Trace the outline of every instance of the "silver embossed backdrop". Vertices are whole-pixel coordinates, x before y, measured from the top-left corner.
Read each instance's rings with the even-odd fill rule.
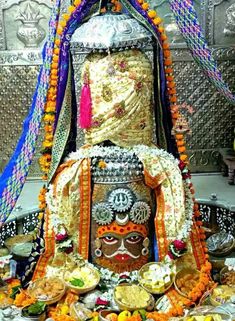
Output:
[[[0,124],[1,128],[0,135],[0,171],[2,171],[14,149],[21,132],[22,124],[30,106],[41,59],[41,49],[48,31],[47,24],[49,18],[52,2],[48,0],[0,0]],[[233,115],[232,106],[215,90],[202,73],[200,69],[193,61],[176,25],[167,0],[154,0],[152,5],[164,20],[167,32],[170,39],[174,62],[176,81],[180,104],[187,107],[181,109],[189,121],[192,133],[187,140],[190,155],[192,171],[206,172],[219,170],[219,154],[218,149],[224,147],[231,147],[234,135],[235,119]],[[219,65],[225,79],[234,91],[235,65],[235,0],[196,0],[195,5],[208,42],[213,49],[214,55]],[[77,89],[79,85],[79,68],[85,56],[73,52]],[[40,176],[37,160],[40,150],[40,139],[39,141],[36,155],[29,175],[35,177]],[[62,11],[69,4],[69,0],[62,2]],[[82,144],[81,134],[77,143]]]

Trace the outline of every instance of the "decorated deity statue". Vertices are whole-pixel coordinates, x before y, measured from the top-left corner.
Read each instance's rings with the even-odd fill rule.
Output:
[[[81,91],[79,97],[78,125],[85,130],[85,145],[68,155],[65,151],[74,129],[73,100],[71,96],[71,67],[69,67],[64,97],[54,134],[52,153],[52,160],[48,176],[51,181],[46,197],[46,204],[44,229],[46,244],[46,251],[40,258],[34,274],[35,279],[51,273],[59,275],[77,264],[77,254],[100,269],[104,268],[115,273],[132,272],[138,270],[149,261],[166,262],[173,259],[177,268],[188,267],[199,269],[204,268],[207,261],[202,239],[204,235],[194,217],[194,212],[199,213],[192,197],[192,186],[189,173],[185,162],[177,160],[172,153],[177,156],[175,144],[171,136],[173,132],[178,138],[178,146],[182,147],[182,132],[176,122],[172,132],[171,114],[177,114],[177,105],[170,111],[163,80],[167,82],[171,99],[174,103],[173,75],[166,79],[162,72],[164,68],[162,52],[156,34],[150,32],[147,24],[142,24],[128,14],[109,12],[94,16],[76,30],[71,43],[88,50],[81,72]],[[197,296],[202,295],[204,287]],[[176,295],[172,287],[172,295]],[[185,161],[184,154],[180,157]]]
[[[44,52],[45,57],[34,102],[37,110],[32,115],[39,115],[45,100],[44,121],[45,136],[40,164],[48,184],[39,195],[45,245],[45,251],[40,257],[34,272],[33,280],[52,275],[63,277],[82,263],[88,262],[108,276],[113,273],[118,275],[135,273],[148,262],[161,262],[162,266],[171,264],[176,271],[186,267],[197,270],[200,276],[186,298],[176,291],[173,281],[165,291],[168,304],[172,306],[173,315],[179,314],[183,306],[192,304],[201,298],[210,281],[210,265],[205,245],[205,235],[200,219],[200,213],[194,197],[194,192],[187,167],[188,163],[184,139],[184,135],[189,129],[183,116],[179,114],[170,50],[161,20],[153,10],[149,9],[148,3],[141,0],[122,0],[125,14],[120,12],[120,3],[114,0],[113,5],[93,0],[75,0],[58,24],[55,35],[52,30]],[[70,55],[70,44],[74,52],[79,47],[85,56],[81,69],[81,91],[75,93],[73,64]],[[76,149],[77,127],[84,129],[84,145]],[[29,133],[21,140],[29,143],[31,130],[37,128],[34,116],[29,124]],[[9,209],[8,201],[13,193],[3,191],[2,207]],[[58,13],[55,12],[50,26],[53,31],[57,25]],[[22,166],[21,151],[16,158]],[[22,149],[30,154],[27,143]],[[9,179],[7,186],[14,186]]]

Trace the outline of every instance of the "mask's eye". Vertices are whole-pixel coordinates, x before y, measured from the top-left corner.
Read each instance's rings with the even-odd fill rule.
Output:
[[[126,237],[126,242],[130,244],[135,244],[139,243],[142,239],[142,236],[138,234],[133,234],[135,235],[132,235],[127,238]]]
[[[112,245],[117,243],[118,242],[118,238],[117,240],[114,236],[108,235],[106,237],[105,235],[102,239],[106,245],[107,244]]]

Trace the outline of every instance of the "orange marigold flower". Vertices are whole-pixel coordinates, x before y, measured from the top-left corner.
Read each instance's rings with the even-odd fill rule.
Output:
[[[167,87],[172,88],[174,88],[176,84],[174,83],[176,82],[172,81],[167,83]]]
[[[146,11],[149,9],[149,4],[146,2],[142,4],[142,9]]]
[[[182,134],[176,134],[175,136],[177,140],[180,140],[184,138],[184,135]]]
[[[75,6],[79,6],[81,4],[81,0],[75,0],[74,3]]]
[[[184,161],[183,162],[187,160],[188,156],[186,154],[182,154],[181,156],[180,154],[180,160]]]
[[[179,153],[181,153],[185,152],[186,149],[185,146],[179,146],[178,149]]]
[[[161,40],[163,41],[167,40],[167,38],[166,34],[161,34]]]
[[[165,29],[164,28],[163,26],[159,26],[158,31],[161,33],[163,33]]]
[[[181,140],[177,140],[177,142],[176,142],[178,147],[184,146],[185,144],[184,140],[183,139]]]
[[[175,103],[177,102],[177,97],[175,95],[170,97],[170,102]]]
[[[55,41],[55,45],[59,47],[61,42],[61,41],[58,37]]]
[[[157,15],[156,11],[154,10],[149,10],[148,12],[148,16],[152,19],[156,17]]]
[[[64,28],[66,26],[67,22],[65,20],[61,20],[60,22],[59,20],[59,25]]]
[[[54,62],[58,62],[59,60],[59,56],[55,54],[53,54],[52,62],[53,61]]]
[[[163,49],[169,49],[170,47],[169,43],[165,42],[164,42],[162,46]]]
[[[57,80],[55,80],[51,79],[50,81],[50,85],[53,86],[57,86]]]
[[[55,55],[59,55],[60,49],[58,48],[54,48],[53,54],[54,53]]]
[[[170,50],[163,50],[163,53],[164,57],[168,58],[172,55],[171,54]]]
[[[164,60],[164,64],[167,66],[173,65],[172,64],[172,59],[168,58]]]
[[[71,13],[75,11],[76,7],[72,5],[70,5],[67,10],[69,10],[67,11]]]

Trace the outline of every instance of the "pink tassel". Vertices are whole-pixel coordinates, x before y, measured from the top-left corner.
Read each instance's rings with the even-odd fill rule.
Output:
[[[91,93],[89,83],[89,81],[84,81],[84,83],[82,87],[80,99],[80,127],[84,129],[90,128],[91,127],[92,111],[92,104]]]

